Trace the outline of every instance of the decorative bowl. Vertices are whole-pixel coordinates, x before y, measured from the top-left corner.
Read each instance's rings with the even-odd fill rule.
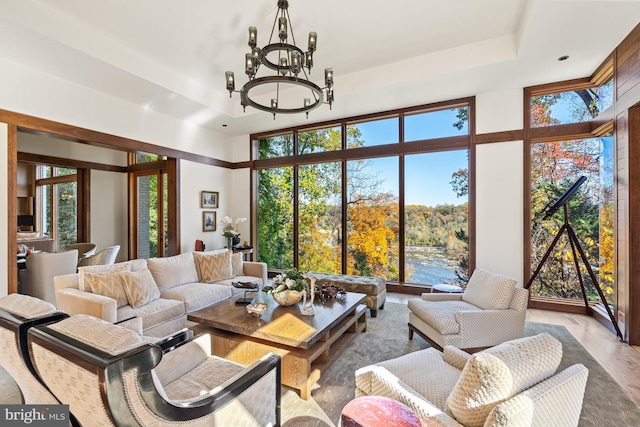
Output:
[[[259,302],[254,305],[250,304],[246,307],[246,311],[252,315],[256,317],[260,317],[263,313],[267,306],[267,304],[265,303]]]
[[[283,291],[271,294],[273,298],[279,305],[284,306],[290,306],[300,301],[303,295],[303,291],[288,290]]]

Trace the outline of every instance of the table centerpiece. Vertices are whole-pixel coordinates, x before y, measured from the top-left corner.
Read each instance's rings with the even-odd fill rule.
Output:
[[[308,290],[309,286],[308,280],[299,271],[292,269],[278,275],[272,280],[272,286],[264,286],[263,291],[272,295],[274,301],[283,306],[289,306],[295,304],[301,300]]]

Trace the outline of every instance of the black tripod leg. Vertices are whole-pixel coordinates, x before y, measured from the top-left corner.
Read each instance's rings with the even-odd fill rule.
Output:
[[[579,243],[574,241],[571,236],[571,232],[568,232],[570,245],[572,250],[572,253],[577,274],[582,293],[583,299],[588,312],[589,308],[589,305],[586,293],[586,290],[581,272],[580,271],[578,260],[576,252],[576,245],[579,245]],[[571,230],[570,224],[567,230]],[[582,261],[586,263],[584,257]]]
[[[537,268],[524,288],[529,289],[531,285],[539,273],[541,269],[550,255],[553,249],[564,231],[567,227],[567,224],[563,224],[563,225],[559,230],[556,235],[553,241],[545,253]]]
[[[617,321],[610,308],[596,278],[584,252],[581,247],[577,238],[572,228],[569,226],[567,228],[570,238],[574,241],[582,259],[582,260],[586,267],[592,281],[606,310],[620,340],[624,342],[623,336],[619,328]]]

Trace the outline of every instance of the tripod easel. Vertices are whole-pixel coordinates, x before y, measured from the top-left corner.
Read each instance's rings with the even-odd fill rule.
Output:
[[[591,267],[575,233],[568,220],[568,216],[566,203],[563,203],[564,223],[557,233],[553,241],[547,250],[538,266],[524,289],[529,289],[531,285],[541,270],[561,236],[566,231],[568,236],[573,256],[575,266],[586,309],[590,310],[586,294],[585,286],[576,255],[577,250],[597,291],[603,306],[604,306],[620,340],[624,342],[624,339],[617,322],[611,310],[599,285],[595,275]],[[546,217],[551,216],[548,212]]]

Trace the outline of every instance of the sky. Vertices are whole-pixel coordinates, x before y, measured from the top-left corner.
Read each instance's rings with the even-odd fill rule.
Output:
[[[468,161],[467,150],[457,150],[453,151],[410,155],[405,156],[405,204],[412,204],[430,206],[435,206],[439,204],[462,204],[467,201],[466,197],[458,198],[453,191],[451,184],[452,174],[459,169],[468,168]],[[447,110],[434,113],[422,114],[405,117],[405,141],[469,134],[466,124],[461,130],[457,130],[452,124],[457,121],[456,110]],[[371,146],[392,143],[398,140],[398,118],[358,124],[365,146]],[[370,175],[375,170],[383,180],[383,191],[398,195],[398,185],[399,181],[398,172],[399,167],[398,157],[367,160]]]

